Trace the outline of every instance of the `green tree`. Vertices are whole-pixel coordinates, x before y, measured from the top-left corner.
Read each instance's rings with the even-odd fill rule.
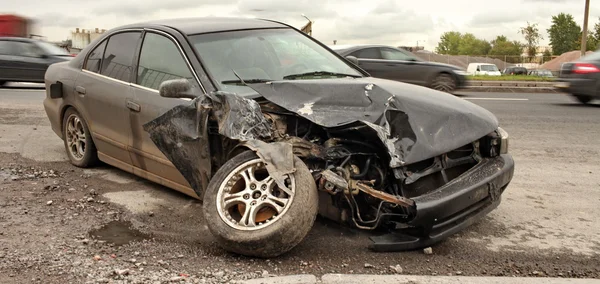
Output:
[[[461,32],[451,31],[449,32],[445,32],[440,38],[440,40],[436,49],[436,53],[441,54],[457,55],[459,53],[459,49],[461,42],[462,36]]]
[[[457,54],[464,55],[472,55],[476,56],[487,55],[491,49],[491,44],[487,41],[480,39],[476,38],[473,34],[467,33],[462,36],[459,47],[459,53]]]
[[[549,35],[550,43],[554,54],[559,55],[566,52],[571,51],[579,48],[574,48],[577,42],[580,37],[581,29],[574,20],[572,15],[563,13],[561,13],[555,16],[552,16],[552,25],[547,31]]]
[[[547,62],[551,60],[552,60],[552,54],[549,49],[546,49],[543,53],[543,62]]]
[[[542,35],[541,35],[537,26],[537,23],[531,24],[527,21],[527,26],[523,27],[520,28],[519,32],[524,36],[525,40],[525,45],[527,48],[527,52],[529,56],[535,56],[537,52],[537,47],[540,40],[543,39]]]
[[[490,42],[492,46],[491,50],[489,51],[489,55],[494,55],[498,56],[500,55],[517,56],[521,55],[522,44],[517,41],[509,41],[505,36],[501,35],[495,39]]]
[[[586,43],[586,50],[589,51],[593,51],[597,49],[598,44],[598,40],[593,31],[588,31]],[[577,41],[573,43],[573,47],[572,48],[573,50],[577,50],[581,48],[581,41],[583,34],[583,32],[581,32],[578,37]]]

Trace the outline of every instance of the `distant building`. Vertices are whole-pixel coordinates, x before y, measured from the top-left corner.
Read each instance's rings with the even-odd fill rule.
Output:
[[[80,50],[84,48],[107,31],[105,29],[101,29],[95,28],[95,30],[89,30],[76,28],[75,32],[71,32],[72,48]]]

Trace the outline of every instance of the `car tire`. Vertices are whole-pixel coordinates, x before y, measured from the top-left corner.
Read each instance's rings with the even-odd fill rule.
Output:
[[[456,82],[454,78],[449,74],[445,73],[441,73],[436,76],[432,82],[431,87],[433,89],[444,92],[451,93],[456,89]]]
[[[589,96],[575,95],[573,96],[577,99],[576,100],[583,104],[588,104],[592,99],[593,98]]]
[[[98,161],[97,151],[92,138],[87,124],[83,117],[73,108],[69,108],[64,114],[62,128],[64,144],[69,159],[72,164],[78,167],[87,168],[96,165]]]
[[[270,176],[267,171],[262,160],[253,151],[247,151],[232,158],[221,167],[212,178],[204,195],[203,204],[204,214],[208,227],[222,248],[228,251],[246,256],[266,258],[278,256],[291,250],[303,240],[313,226],[318,210],[318,194],[315,182],[306,165],[298,157],[294,157],[295,172],[286,176],[286,186],[288,191],[282,190]],[[256,212],[253,217],[252,211]]]

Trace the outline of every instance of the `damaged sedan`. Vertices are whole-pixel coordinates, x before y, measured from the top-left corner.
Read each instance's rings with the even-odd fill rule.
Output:
[[[202,200],[204,217],[210,230],[225,250],[249,256],[273,257],[291,250],[309,233],[317,215],[357,228],[373,231],[370,248],[376,251],[400,251],[429,246],[446,238],[480,219],[499,205],[502,193],[513,177],[514,163],[508,151],[508,136],[491,112],[461,99],[432,89],[371,77],[364,71],[305,34],[283,23],[254,19],[205,18],[161,21],[136,24],[113,29],[93,42],[71,61],[50,66],[45,76],[47,93],[44,106],[54,131],[62,138],[71,163],[79,167],[92,167],[100,161]]]

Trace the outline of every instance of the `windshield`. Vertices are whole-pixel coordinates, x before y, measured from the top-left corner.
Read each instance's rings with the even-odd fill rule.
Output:
[[[350,76],[363,77],[360,73],[330,52],[309,38],[292,29],[267,29],[263,30],[251,30],[195,35],[189,37],[191,41],[209,72],[216,81],[220,89],[232,92],[242,93],[253,91],[242,85],[236,74],[245,81],[268,81],[288,79],[312,79],[335,78]]]
[[[499,71],[499,70],[496,65],[480,65],[480,70],[483,71]]]
[[[59,47],[50,43],[40,41],[36,43],[46,54],[51,55],[62,55],[69,56],[69,54],[66,50]]]

